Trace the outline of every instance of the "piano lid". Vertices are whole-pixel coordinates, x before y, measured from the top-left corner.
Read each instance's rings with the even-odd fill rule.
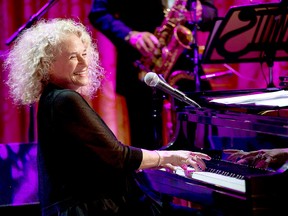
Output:
[[[202,109],[188,107],[182,112],[178,112],[177,115],[182,115],[186,116],[187,121],[192,122],[208,125],[218,126],[226,128],[239,129],[244,131],[248,131],[279,136],[284,137],[288,137],[288,118],[284,118],[275,116],[270,116],[250,114],[239,112],[241,113],[227,110],[218,110],[206,108]]]

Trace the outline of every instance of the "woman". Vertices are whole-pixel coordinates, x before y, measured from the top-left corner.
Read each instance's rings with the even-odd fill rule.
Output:
[[[5,62],[5,66],[9,73],[7,83],[10,89],[11,96],[16,104],[27,105],[38,103],[38,162],[39,184],[39,198],[43,216],[60,215],[66,216],[111,215],[125,215],[129,213],[141,215],[149,215],[146,207],[131,195],[132,189],[134,190],[132,178],[134,172],[142,169],[162,167],[173,170],[177,165],[186,170],[188,165],[193,166],[196,170],[205,169],[205,164],[203,160],[210,160],[209,156],[202,153],[186,151],[151,151],[125,145],[119,142],[112,132],[84,98],[92,98],[100,86],[105,73],[99,63],[99,54],[89,32],[82,24],[68,19],[53,19],[40,21],[18,37]]]

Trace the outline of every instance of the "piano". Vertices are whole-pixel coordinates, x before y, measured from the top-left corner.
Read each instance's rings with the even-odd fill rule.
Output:
[[[239,91],[215,92],[203,92],[193,93],[189,97],[194,98],[201,104],[201,108],[192,107],[181,104],[175,105],[177,112],[177,126],[174,138],[162,149],[185,149],[205,152],[213,157],[211,161],[206,161],[207,169],[203,172],[195,172],[191,170],[187,173],[180,169],[173,173],[160,169],[154,169],[142,170],[136,174],[136,180],[140,188],[157,202],[165,206],[172,202],[175,197],[198,205],[201,209],[209,210],[209,215],[234,216],[244,216],[281,215],[280,213],[286,211],[285,198],[288,194],[288,162],[277,170],[267,169],[261,169],[228,161],[222,149],[233,148],[249,151],[266,148],[279,148],[288,147],[288,116],[265,115],[267,110],[277,112],[286,108],[275,105],[271,106],[250,104],[225,104],[213,103],[216,95],[223,95],[227,97],[249,95],[256,93]],[[267,90],[263,93],[269,93],[279,90]],[[202,132],[203,135],[197,138]]]
[[[269,148],[281,148],[288,147],[288,117],[287,113],[288,103],[287,90],[274,88],[272,68],[274,61],[287,61],[288,57],[286,36],[288,31],[287,25],[288,13],[287,1],[282,1],[278,3],[256,4],[231,7],[223,19],[217,20],[212,31],[209,36],[200,62],[206,64],[229,63],[266,62],[269,69],[269,82],[266,89],[226,91],[187,92],[187,96],[202,106],[200,107],[191,107],[186,104],[174,102],[172,106],[176,114],[176,124],[174,136],[164,149],[186,149],[194,151],[202,151],[212,156],[212,160],[206,162],[208,169],[200,173],[191,171],[188,175],[180,169],[173,173],[158,169],[143,170],[135,174],[136,181],[141,189],[154,201],[164,208],[173,203],[174,198],[191,202],[209,215],[224,216],[244,216],[283,215],[287,210],[288,180],[287,163],[277,170],[265,169],[258,169],[254,167],[238,164],[227,161],[227,155],[223,154],[223,149],[240,149],[247,151]],[[280,94],[275,101],[266,100],[270,94]],[[197,74],[195,74],[195,84],[198,88]],[[260,95],[260,102],[256,100]]]

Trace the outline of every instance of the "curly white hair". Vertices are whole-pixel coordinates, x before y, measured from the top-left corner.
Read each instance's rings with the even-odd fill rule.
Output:
[[[91,34],[84,25],[71,19],[64,19],[57,18],[49,20],[40,20],[34,25],[31,28],[27,29],[18,37],[4,62],[4,69],[8,71],[8,78],[5,83],[9,86],[9,93],[11,97],[16,104],[29,105],[38,101],[44,88],[49,82],[49,76],[48,72],[56,53],[60,51],[59,43],[70,33],[77,35],[87,46],[88,73],[89,79],[89,84],[80,88],[79,93],[86,96],[90,97],[94,96],[101,83],[104,76],[104,69],[100,66],[99,55],[96,44],[93,43]]]

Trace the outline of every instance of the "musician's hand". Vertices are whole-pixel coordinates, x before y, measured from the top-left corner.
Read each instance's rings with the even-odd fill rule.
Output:
[[[277,149],[265,149],[247,152],[241,151],[243,150],[228,149],[224,150],[224,153],[230,154],[227,159],[231,161],[236,162],[240,164],[245,164],[253,166],[259,168],[268,168],[277,169],[281,167],[288,159],[288,148],[284,148],[280,149],[281,148]]]
[[[196,2],[192,2],[193,5],[191,6],[191,10],[189,11],[188,12],[186,15],[187,20],[194,21],[195,21],[195,11],[196,9],[196,22],[198,22],[202,20],[203,8],[201,3],[200,0],[196,0]],[[196,4],[196,5],[193,4],[197,3]],[[193,10],[194,8],[195,10]]]
[[[176,151],[158,151],[161,156],[161,161],[160,166],[169,170],[175,171],[179,165],[182,169],[187,170],[188,166],[194,167],[195,171],[202,171],[206,169],[206,165],[204,161],[205,160],[209,160],[212,158],[206,154],[198,152],[185,151],[183,150],[180,150]]]
[[[155,35],[149,32],[143,32],[133,31],[130,33],[130,37],[128,41],[131,45],[135,48],[144,56],[149,56],[153,55],[156,51],[159,45],[159,42]]]
[[[202,18],[203,8],[201,3],[200,0],[197,0],[196,3],[196,17],[197,21],[200,21]]]

